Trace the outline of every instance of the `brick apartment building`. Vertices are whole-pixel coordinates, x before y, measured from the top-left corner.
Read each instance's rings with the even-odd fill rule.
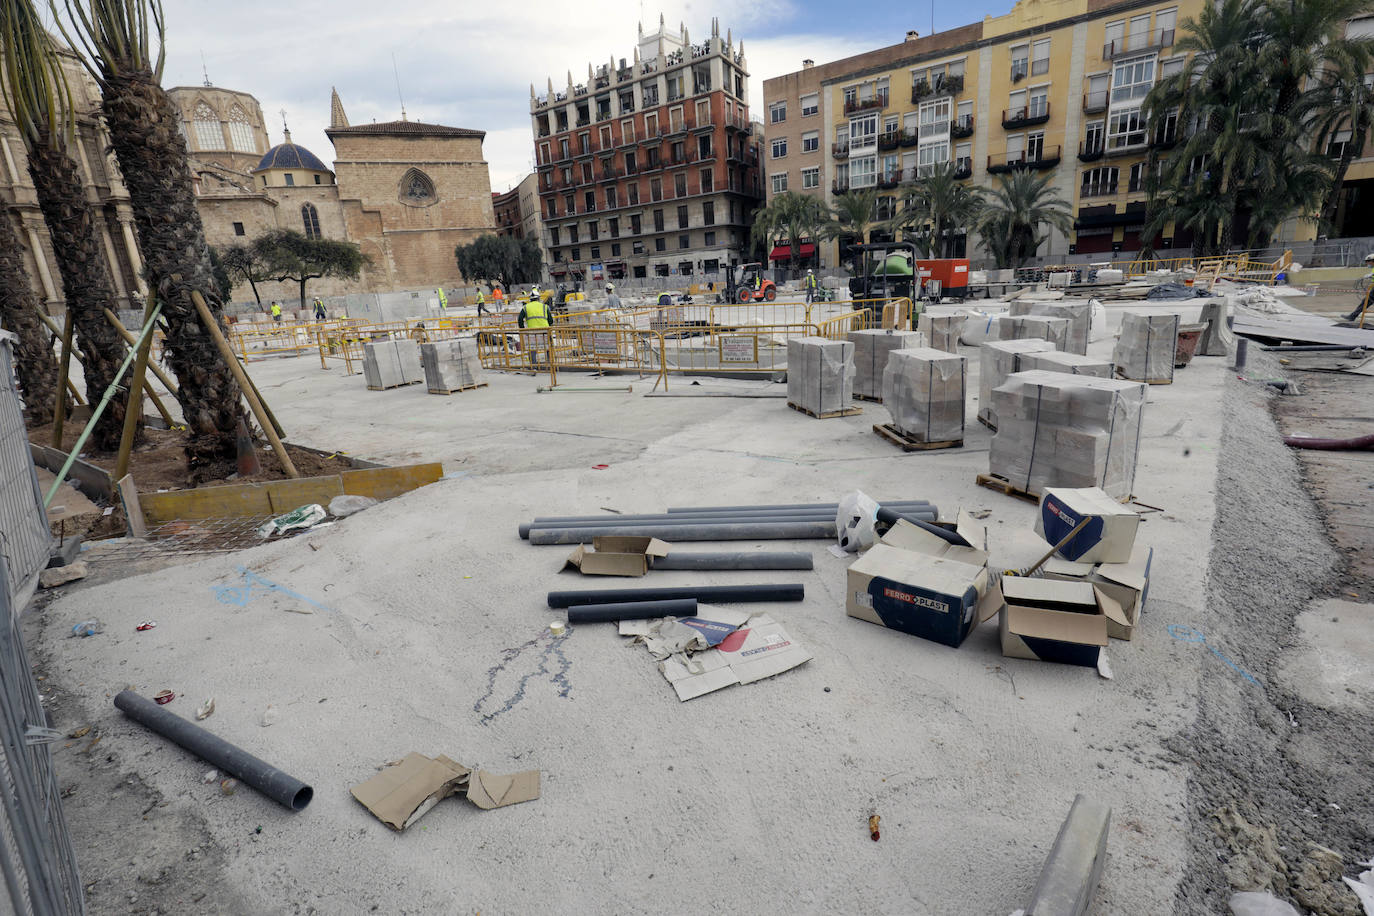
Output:
[[[709,39],[693,45],[685,28],[669,32],[661,18],[658,31],[646,34],[641,24],[633,59],[588,67],[587,82],[555,92],[550,78],[546,96],[536,96],[531,86],[531,107],[546,266],[555,280],[594,282],[603,279],[658,277],[713,278],[723,266],[746,260],[752,214],[763,196],[759,167],[759,144],[750,123],[747,98],[749,76],[743,49],[713,21]]]

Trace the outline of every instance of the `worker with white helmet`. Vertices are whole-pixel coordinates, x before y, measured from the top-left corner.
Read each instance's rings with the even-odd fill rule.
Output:
[[[1371,295],[1371,290],[1374,290],[1374,251],[1365,256],[1364,261],[1365,267],[1369,269],[1369,273],[1364,282],[1364,291],[1355,309],[1345,317],[1349,320],[1353,321],[1359,318],[1366,311]]]
[[[621,299],[616,293],[613,284],[607,282],[605,289],[607,296],[607,308],[618,309],[622,307]]]
[[[808,268],[804,282],[806,297],[806,303],[810,304],[814,301],[817,289],[817,280],[812,269]]]

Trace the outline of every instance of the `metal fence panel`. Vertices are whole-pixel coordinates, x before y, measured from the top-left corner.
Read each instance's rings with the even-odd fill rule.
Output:
[[[6,596],[12,601],[32,588],[38,574],[46,565],[52,544],[28,442],[19,395],[14,381],[12,345],[9,339],[0,337],[0,552],[8,566],[12,591]]]

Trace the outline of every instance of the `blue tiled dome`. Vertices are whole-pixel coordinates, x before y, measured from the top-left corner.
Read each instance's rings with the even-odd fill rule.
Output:
[[[298,169],[314,171],[330,171],[322,161],[307,149],[290,142],[286,142],[271,148],[262,158],[254,172],[269,169]]]

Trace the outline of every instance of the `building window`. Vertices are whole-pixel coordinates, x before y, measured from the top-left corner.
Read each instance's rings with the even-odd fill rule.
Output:
[[[870,114],[865,116],[850,119],[848,130],[848,135],[851,152],[855,150],[875,146],[877,141],[877,114]]]
[[[576,213],[576,201],[575,194],[569,193],[564,196],[565,212],[568,215],[572,215]]]
[[[1032,89],[1029,94],[1028,113],[1029,117],[1041,117],[1046,115],[1049,109],[1048,96],[1048,87],[1041,87],[1043,88]]]
[[[1103,148],[1105,133],[1105,121],[1099,121],[1090,122],[1086,125],[1085,134],[1084,147],[1085,151],[1101,150]]]
[[[601,251],[599,246],[592,246],[590,249],[590,258],[595,261],[601,259]]]
[[[570,225],[567,227],[570,244],[575,244],[579,242],[579,233],[577,225]]]
[[[620,243],[616,242],[611,244],[611,256],[616,257],[622,255],[622,248]]]
[[[1049,72],[1051,39],[1042,39],[1034,42],[1032,46],[1031,62],[1030,75],[1041,75]]]
[[[655,252],[661,252],[666,251],[666,238],[661,236],[655,239]]]
[[[775,194],[779,194],[788,190],[788,177],[787,173],[778,173],[770,176],[772,191]]]
[[[771,156],[775,159],[787,156],[787,138],[776,138],[771,141]]]
[[[646,138],[652,138],[658,136],[658,120],[657,113],[650,113],[645,116]]]
[[[250,153],[256,151],[256,144],[252,127],[246,114],[239,106],[235,105],[231,110],[229,118],[229,129],[232,148],[236,151]]]
[[[244,224],[241,222],[235,222],[232,224],[234,235],[237,236],[244,236],[245,234]]]
[[[696,126],[699,127],[709,126],[712,122],[710,112],[710,99],[697,100],[695,108],[696,120]]]
[[[802,189],[811,189],[818,188],[820,183],[818,167],[804,168],[801,173]]]
[[[714,202],[710,201],[706,201],[702,205],[703,225],[714,225],[715,221],[714,206]]]
[[[708,231],[704,233],[703,240],[703,244],[707,247],[716,245],[716,233],[713,231]]]
[[[216,150],[223,149],[224,143],[223,134],[219,120],[213,111],[205,102],[199,102],[193,112],[193,129],[196,139],[197,148],[204,150]]]
[[[665,224],[664,217],[664,212],[661,208],[653,211],[653,216],[654,232],[663,232]]]
[[[674,181],[675,195],[679,197],[687,196],[688,191],[686,173],[677,173],[674,177]]]
[[[800,100],[801,112],[802,117],[812,116],[818,114],[819,108],[819,96],[816,92],[802,96]]]
[[[679,205],[677,208],[677,222],[678,228],[683,229],[688,228],[689,223],[688,208],[686,205]]]
[[[802,153],[813,152],[819,150],[819,131],[810,131],[802,134]]]
[[[588,238],[593,241],[599,240],[599,224],[595,221],[591,221],[587,223],[588,233]]]
[[[713,153],[712,135],[706,134],[698,138],[698,154],[700,159],[707,159],[711,157]]]
[[[1146,122],[1138,106],[1111,111],[1108,121],[1108,145],[1111,150],[1144,144],[1146,137]]]
[[[286,173],[284,176],[284,181],[286,186],[294,186],[294,175],[291,173]]]
[[[786,101],[771,103],[769,106],[769,111],[770,123],[780,123],[786,121]]]
[[[1031,162],[1038,162],[1044,158],[1044,132],[1040,131],[1027,134],[1026,159]]]
[[[570,251],[570,260],[575,261],[580,260],[580,248],[572,248]]]
[[[551,246],[557,246],[560,244],[560,231],[559,227],[550,227]]]
[[[416,168],[410,168],[404,175],[400,184],[400,199],[402,203],[412,206],[425,206],[436,202],[437,196],[433,182],[426,174]]]
[[[686,249],[690,247],[690,234],[681,234],[678,238],[679,249]]]
[[[620,237],[620,230],[619,217],[612,217],[608,219],[608,229],[610,237],[613,239]]]
[[[635,123],[633,119],[621,120],[621,142],[625,144],[631,143],[635,141]],[[633,105],[628,110],[633,111]]]
[[[321,237],[319,218],[318,213],[314,205],[307,202],[301,206],[301,212],[305,236],[309,239],[317,239]]]
[[[876,185],[876,159],[871,155],[850,160],[850,179],[851,187],[857,188],[872,187]]]
[[[670,267],[666,264],[656,264],[654,268],[656,276],[665,277],[669,276],[670,272]]]
[[[627,186],[627,203],[631,206],[636,205],[640,202],[639,187],[638,183],[632,183]]]
[[[658,87],[656,83],[650,82],[645,82],[641,88],[642,104],[646,108],[657,105],[659,100]]]
[[[714,190],[713,183],[713,170],[709,168],[705,168],[700,170],[699,176],[700,188],[701,193],[709,193]]]
[[[1026,77],[1029,71],[1029,45],[1022,45],[1012,47],[1010,51],[1011,61],[1011,80],[1017,81]]]
[[[595,201],[595,191],[586,191],[584,194],[584,212],[594,212],[596,208]]]
[[[318,185],[322,184],[322,176],[317,173],[313,175],[314,180],[314,184]]]
[[[653,178],[650,182],[651,202],[658,202],[663,199],[662,184],[661,179],[657,178]]]
[[[612,135],[610,125],[604,125],[599,128],[599,148],[602,150],[609,150],[612,146]]]
[[[1111,103],[1114,107],[1120,104],[1134,104],[1138,108],[1140,102],[1149,91],[1153,83],[1155,59],[1152,55],[1128,59],[1117,62],[1113,68]]]

